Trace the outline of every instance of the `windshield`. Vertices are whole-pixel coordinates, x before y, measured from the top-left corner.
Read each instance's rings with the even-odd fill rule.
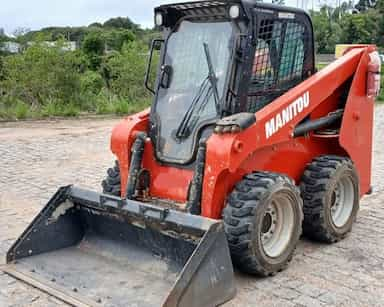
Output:
[[[188,160],[192,154],[194,132],[178,146],[180,142],[175,136],[176,131],[197,94],[209,72],[204,46],[209,46],[211,60],[217,83],[218,96],[220,100],[223,95],[231,53],[232,26],[230,22],[193,22],[185,20],[181,22],[176,32],[172,33],[167,42],[164,64],[172,67],[171,81],[168,88],[159,88],[155,109],[159,126],[157,148],[163,157],[173,160]],[[209,95],[207,103],[201,111],[197,122],[194,126],[198,128],[202,122],[218,117],[214,95]]]

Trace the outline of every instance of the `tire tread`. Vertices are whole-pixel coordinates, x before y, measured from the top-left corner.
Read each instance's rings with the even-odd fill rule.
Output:
[[[297,194],[299,199],[300,191],[295,185],[292,179],[282,174],[267,172],[256,172],[244,176],[243,180],[238,183],[233,191],[227,199],[227,204],[223,211],[223,217],[224,225],[227,236],[233,262],[241,270],[248,273],[263,276],[271,276],[287,267],[292,258],[295,248],[286,260],[277,271],[267,270],[258,260],[255,256],[252,250],[251,233],[253,222],[255,218],[255,211],[256,207],[261,205],[264,199],[269,193],[270,188],[278,182],[282,182],[289,183]],[[302,214],[299,225],[301,234],[301,228]]]
[[[315,158],[307,167],[303,175],[300,186],[302,196],[304,205],[303,209],[304,213],[303,232],[307,237],[321,242],[332,243],[336,242],[344,238],[347,233],[341,235],[337,235],[331,232],[327,227],[324,209],[325,203],[324,198],[327,192],[327,183],[334,175],[336,171],[341,165],[345,165],[349,168],[354,169],[352,161],[347,158],[334,155],[326,155]]]

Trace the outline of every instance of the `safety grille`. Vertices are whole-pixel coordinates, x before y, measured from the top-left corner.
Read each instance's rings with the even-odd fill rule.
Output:
[[[208,8],[227,5],[227,2],[225,1],[200,1],[196,2],[184,3],[177,4],[173,4],[166,6],[179,10],[186,10],[204,8]]]
[[[219,20],[227,18],[227,13],[228,1],[197,1],[195,2],[177,4],[163,5],[156,9],[157,10],[163,11],[167,12],[169,24],[168,26],[172,27],[176,25],[178,20],[181,18],[186,18],[196,20]]]
[[[265,19],[260,21],[256,48],[247,100],[247,108],[249,112],[255,112],[261,109],[266,105],[303,80],[304,76],[304,62],[306,50],[306,43],[309,39],[303,25],[294,19],[280,20],[282,19]]]

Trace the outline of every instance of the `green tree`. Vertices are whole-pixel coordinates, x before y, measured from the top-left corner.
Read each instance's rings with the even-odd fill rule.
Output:
[[[2,57],[0,52],[0,82],[4,80],[5,80],[5,75],[4,62],[3,55]],[[1,88],[0,91],[0,97],[2,93],[1,92]],[[1,42],[0,44],[0,49],[1,47]]]
[[[377,2],[377,0],[359,0],[356,5],[355,7],[358,11],[363,12],[364,12],[370,9],[370,8],[374,8]]]
[[[113,30],[105,31],[104,35],[105,41],[105,42],[108,48],[113,50],[120,51],[125,43],[127,43],[135,40],[136,38],[132,31],[131,30],[119,29],[111,29]]]
[[[23,118],[27,116],[44,115],[74,115],[81,111],[124,114],[142,109],[146,106],[150,96],[143,86],[143,81],[147,63],[149,41],[154,37],[158,37],[159,33],[151,30],[142,30],[128,18],[114,18],[106,22],[105,26],[97,23],[92,24],[88,27],[48,27],[39,31],[21,32],[16,40],[24,44],[25,51],[19,54],[0,57],[0,118]],[[66,51],[63,44],[69,40],[78,42],[80,49],[73,51]],[[46,41],[56,41],[56,44],[47,44]]]
[[[375,9],[376,7],[377,15],[377,29],[376,44],[382,47],[384,47],[384,0],[378,0]]]
[[[130,101],[149,99],[149,93],[144,89],[143,82],[147,64],[147,47],[143,44],[136,41],[128,43],[123,46],[121,53],[117,52],[112,53],[106,60],[103,67],[105,80],[108,83],[113,94]]]
[[[119,28],[131,30],[139,30],[139,26],[133,22],[130,18],[126,17],[118,17],[116,18],[112,18],[106,21],[103,25],[104,27],[109,28]]]
[[[92,28],[93,27],[97,28],[101,28],[104,26],[102,24],[98,22],[93,22],[95,23],[92,23],[87,27]]]
[[[377,28],[377,13],[373,10],[368,10],[367,12],[359,14],[354,14],[346,15],[341,22],[342,31],[341,42],[351,44],[368,44],[375,43],[375,39],[377,36],[378,29]]]
[[[1,56],[5,55],[4,54],[3,47],[4,49],[4,42],[0,36],[0,62],[1,60]]]
[[[105,49],[105,41],[103,36],[100,32],[96,32],[96,31],[90,33],[86,36],[82,45],[82,48],[85,54],[94,54],[101,55],[104,53]]]
[[[20,100],[34,108],[40,107],[50,102],[66,104],[73,103],[80,103],[81,99],[79,99],[80,89],[80,78],[78,70],[79,65],[79,60],[75,53],[68,52],[64,53],[61,50],[61,46],[53,47],[48,47],[42,44],[35,44],[27,49],[24,53],[4,58],[4,72],[6,76],[5,80],[1,81],[0,86],[4,91],[0,100],[10,103]]]
[[[101,32],[97,31],[92,31],[94,32],[91,32],[86,36],[82,45],[82,49],[84,53],[88,59],[90,68],[93,70],[97,70],[100,66],[102,61],[102,57],[104,53],[105,49],[105,40]]]
[[[333,53],[337,43],[340,43],[340,39],[342,32],[341,28],[337,21],[337,19],[332,8],[328,6],[324,6],[317,12],[312,11],[311,14],[314,27],[315,38],[316,44],[316,49],[318,53]]]

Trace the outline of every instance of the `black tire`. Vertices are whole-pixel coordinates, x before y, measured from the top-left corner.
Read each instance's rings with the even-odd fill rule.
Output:
[[[304,206],[304,214],[303,231],[305,236],[320,242],[333,243],[343,239],[351,230],[359,208],[359,182],[358,175],[352,162],[349,158],[328,155],[318,157],[311,162],[307,167],[305,171],[300,185]],[[344,211],[337,210],[345,207]],[[343,188],[344,184],[350,188]],[[343,197],[338,196],[343,193]]]
[[[115,164],[114,168],[109,168],[107,171],[107,175],[106,177],[102,182],[103,193],[112,195],[116,196],[120,196],[121,194],[121,188],[120,171],[118,162],[116,159]]]
[[[226,206],[223,212],[223,219],[233,263],[239,269],[244,272],[261,276],[270,276],[286,268],[291,259],[302,232],[302,222],[303,218],[302,207],[302,202],[299,191],[291,179],[284,175],[266,172],[257,172],[245,176],[236,186],[228,198]],[[266,217],[271,204],[276,202],[276,197],[284,197],[289,201],[290,213],[292,210],[292,216],[290,219],[290,232],[281,252],[277,255],[273,256],[268,255],[264,247],[263,238],[269,232],[264,230]]]

